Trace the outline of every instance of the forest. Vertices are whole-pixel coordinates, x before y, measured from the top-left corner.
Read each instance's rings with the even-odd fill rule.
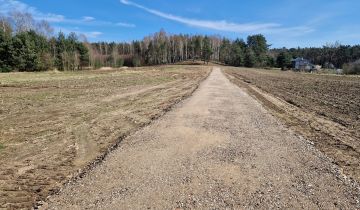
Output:
[[[359,74],[360,45],[350,46],[337,43],[315,48],[291,48],[271,49],[264,35],[258,34],[248,36],[246,40],[240,38],[233,40],[219,36],[196,35],[180,34],[176,35],[167,33],[163,30],[145,37],[141,40],[129,42],[102,42],[92,43],[88,42],[85,35],[70,33],[66,35],[62,31],[54,36],[54,31],[47,22],[34,20],[30,14],[15,12],[8,17],[0,17],[0,72],[19,71],[42,71],[56,69],[61,71],[68,70],[97,69],[103,67],[137,66],[170,64],[188,60],[202,60],[206,62],[212,61],[221,63],[226,65],[265,68],[277,67],[282,68],[291,68],[291,59],[298,57],[306,58],[314,64],[323,66],[323,68],[351,68],[350,73]]]
[[[291,65],[291,58],[301,57],[305,58],[309,60],[314,64],[320,65],[324,68],[342,68],[346,65],[356,61],[360,59],[360,45],[351,46],[349,45],[343,45],[336,41],[334,44],[329,43],[320,48],[313,47],[309,48],[292,48],[288,49],[284,48],[278,49],[272,49],[268,52],[278,59],[278,63],[281,67]]]

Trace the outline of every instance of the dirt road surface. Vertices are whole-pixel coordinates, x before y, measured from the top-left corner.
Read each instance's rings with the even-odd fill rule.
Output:
[[[108,156],[104,162],[89,173],[82,179],[65,187],[59,195],[51,197],[45,207],[52,209],[208,209],[266,209],[270,208],[313,209],[359,209],[359,188],[340,173],[336,166],[325,156],[314,148],[309,142],[290,131],[271,115],[255,100],[229,81],[223,74],[220,69],[215,67],[213,71],[194,94],[154,123],[124,140],[120,147]]]

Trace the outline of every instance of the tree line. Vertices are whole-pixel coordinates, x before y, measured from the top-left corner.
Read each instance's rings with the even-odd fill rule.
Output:
[[[8,17],[0,17],[0,67],[1,71],[39,71],[51,69],[66,70],[77,70],[87,68],[116,67],[129,66],[157,65],[175,63],[188,60],[218,61],[229,65],[254,67],[255,66],[260,67],[268,65],[267,56],[268,47],[265,37],[261,35],[248,36],[246,44],[241,38],[234,41],[218,36],[188,35],[184,34],[175,35],[166,33],[163,29],[138,41],[114,43],[116,42],[105,42],[89,43],[83,35],[78,36],[74,32],[67,35],[61,32],[57,36],[52,36],[53,30],[49,24],[45,21],[35,21],[30,14],[15,12]]]
[[[333,44],[327,44],[322,47],[298,48],[294,48],[286,49],[288,48],[275,49],[271,49],[268,53],[277,58],[277,67],[287,67],[291,66],[291,59],[299,57],[305,58],[312,62],[313,64],[320,65],[324,68],[342,68],[346,66],[355,62],[360,59],[360,45],[356,45],[352,46],[348,45],[343,45],[337,42]]]
[[[142,41],[134,41],[130,43],[100,42],[96,43],[92,43],[88,45],[91,56],[91,62],[97,67],[105,66],[118,67],[122,65],[131,66],[156,65],[175,63],[192,59],[201,59],[205,62],[212,60],[218,60],[218,53],[220,46],[220,38],[215,36],[187,35],[172,35],[168,34],[163,30],[160,31],[144,38]]]
[[[238,39],[233,42],[228,39],[217,36],[189,35],[176,35],[168,34],[163,30],[151,35],[146,37],[140,41],[134,41],[130,43],[110,43],[104,42],[94,43],[90,44],[90,53],[92,58],[92,62],[96,64],[97,67],[102,66],[109,66],[118,67],[119,63],[128,66],[155,65],[168,64],[189,60],[203,60],[204,62],[215,61],[221,62],[228,65],[253,67],[256,66],[260,67],[268,65],[270,59],[267,55],[268,47],[264,35],[257,35],[249,36],[246,44],[242,39]]]
[[[80,41],[78,37],[75,33],[71,33],[67,36],[63,33],[59,33],[57,37],[51,36],[52,32],[52,29],[48,23],[44,21],[36,22],[29,13],[21,13],[15,12],[9,17],[0,17],[0,70],[4,72],[9,71],[40,71],[52,69],[65,70],[77,70],[89,65],[89,53],[88,49],[84,43]]]
[[[257,67],[261,68],[270,67],[290,67],[292,58],[303,57],[308,59],[313,63],[328,67],[340,68],[346,64],[346,66],[354,66],[349,64],[360,58],[360,45],[352,46],[337,44],[327,45],[321,48],[293,48],[269,49],[270,46],[264,36],[260,34],[248,36],[246,40],[240,39],[231,40],[220,36],[213,36],[178,34],[168,34],[163,30],[145,37],[141,40],[129,42],[100,42],[92,43],[88,42],[85,36],[72,33],[66,35],[61,32],[54,36],[52,27],[45,21],[35,21],[30,14],[15,12],[8,17],[0,17],[0,71],[39,71],[52,69],[69,70],[94,69],[104,67],[136,66],[170,64],[190,60],[201,60],[205,62],[214,61],[233,66]]]

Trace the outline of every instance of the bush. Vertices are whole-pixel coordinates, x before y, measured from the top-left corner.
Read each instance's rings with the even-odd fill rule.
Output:
[[[1,63],[0,62],[0,72],[10,72],[13,70],[8,66],[3,65],[5,66],[1,66]]]
[[[292,67],[292,62],[291,60],[292,58],[290,54],[286,52],[281,52],[277,57],[276,61],[277,67],[281,68],[281,70],[287,70],[287,69]]]
[[[116,59],[116,67],[118,68],[123,66],[124,64],[124,59],[123,58],[120,58]]]
[[[344,64],[343,69],[343,73],[346,74],[360,74],[360,59],[352,63]]]
[[[137,67],[141,66],[141,61],[139,57],[135,56],[126,56],[125,58],[124,56],[124,61],[123,65],[125,66],[132,67]]]
[[[141,60],[137,57],[135,56],[132,61],[133,67],[137,67],[141,66]]]
[[[102,63],[100,59],[96,58],[94,61],[93,66],[94,69],[100,69],[102,67]]]

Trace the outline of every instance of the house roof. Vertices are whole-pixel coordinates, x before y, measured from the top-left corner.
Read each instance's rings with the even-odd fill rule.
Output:
[[[308,62],[310,61],[301,57],[297,57],[297,58],[291,60],[296,62],[300,61],[304,61]]]

